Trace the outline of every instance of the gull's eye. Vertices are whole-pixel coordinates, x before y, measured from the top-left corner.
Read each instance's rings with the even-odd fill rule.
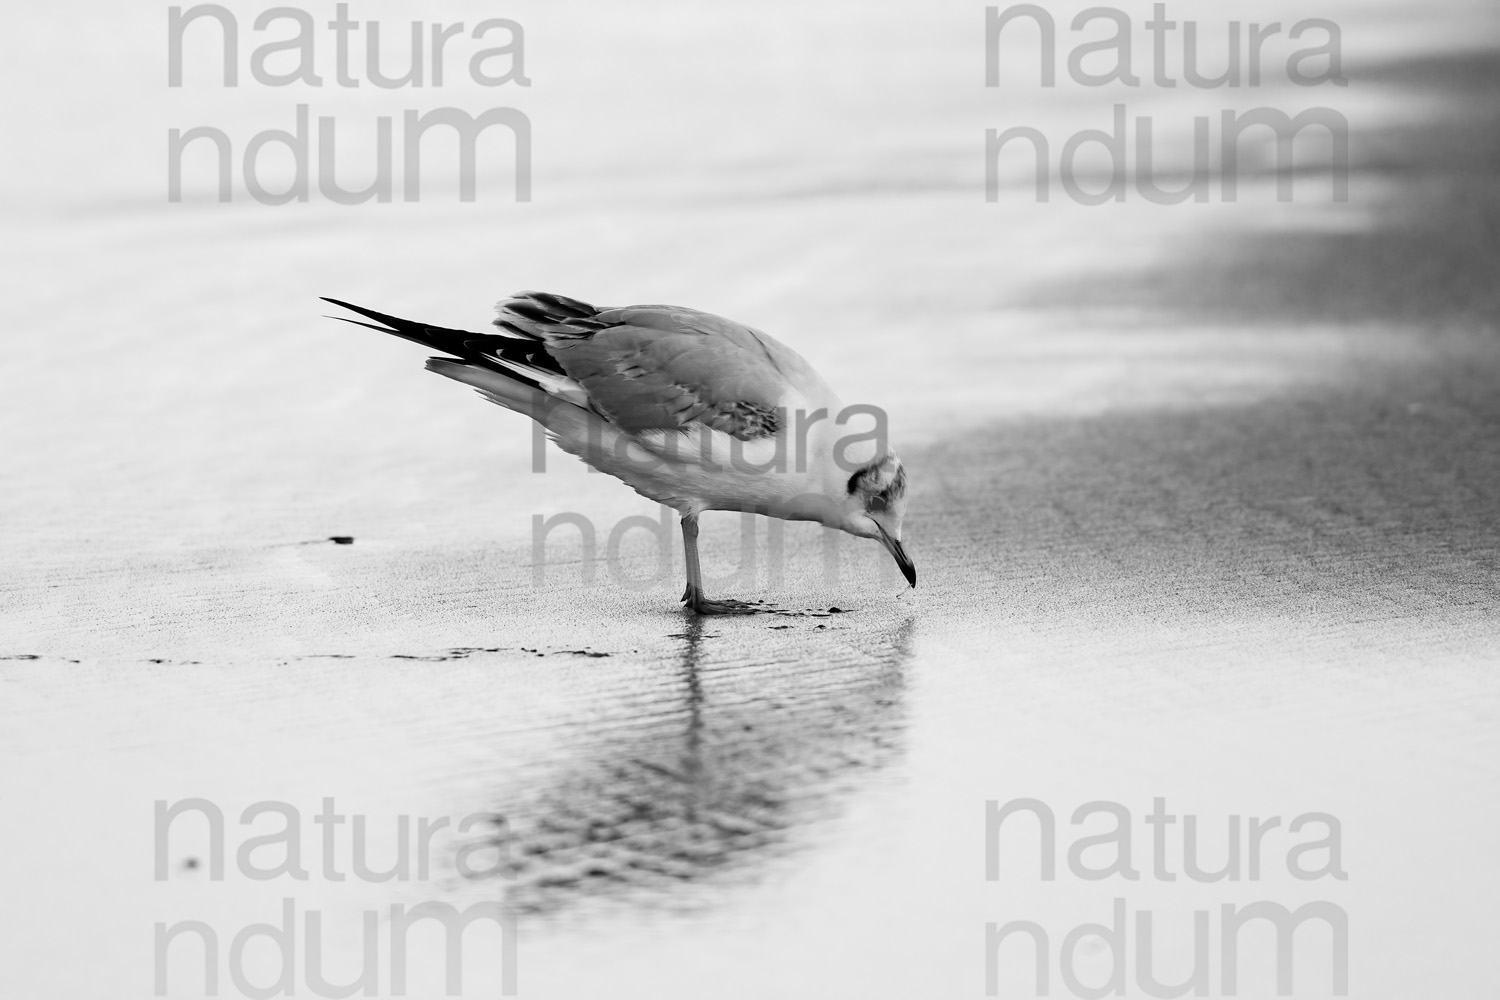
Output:
[[[877,512],[886,510],[887,506],[887,498],[882,494],[878,494],[870,498],[867,507],[868,511]]]

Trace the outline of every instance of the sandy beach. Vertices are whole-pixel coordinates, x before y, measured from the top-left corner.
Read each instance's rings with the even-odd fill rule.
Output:
[[[1112,92],[984,88],[984,7],[728,5],[716,16],[684,5],[516,4],[500,14],[526,25],[531,88],[406,91],[211,86],[201,60],[180,89],[164,87],[163,9],[107,9],[74,26],[29,13],[6,44],[11,70],[41,95],[6,112],[35,154],[6,164],[4,257],[12,331],[0,351],[0,789],[5,979],[32,996],[206,995],[200,945],[177,943],[162,974],[159,927],[199,920],[218,934],[220,996],[252,995],[286,964],[266,940],[230,954],[241,929],[321,913],[321,941],[292,964],[302,996],[313,951],[336,982],[356,979],[368,920],[385,948],[394,906],[503,904],[515,939],[472,929],[462,990],[442,981],[442,935],[411,937],[409,996],[865,997],[1039,995],[1025,947],[987,965],[986,927],[1031,920],[1049,932],[1052,995],[1111,979],[1117,955],[1098,938],[1064,959],[1067,932],[1126,910],[1129,991],[1140,997],[1140,912],[1155,914],[1155,970],[1174,983],[1196,967],[1195,912],[1212,915],[1212,996],[1229,995],[1221,907],[1330,905],[1347,916],[1347,995],[1481,997],[1489,984],[1500,660],[1500,21],[1482,4],[1334,5],[1349,85],[1308,93],[1268,78],[1256,103],[1339,107],[1352,127],[1348,202],[1329,200],[1325,165],[1297,166],[1297,198],[1279,202],[1274,162],[1246,172],[1235,204],[1036,203],[1028,177],[1005,175],[997,201],[985,201],[984,129],[1032,120],[1066,132],[1105,121]],[[880,547],[813,526],[708,514],[702,552],[714,592],[773,602],[781,614],[697,620],[680,609],[682,542],[656,506],[535,439],[527,423],[422,370],[420,348],[324,319],[323,294],[454,327],[480,328],[496,298],[535,287],[605,302],[676,301],[752,323],[799,349],[850,400],[883,406],[913,482],[907,537],[921,585],[909,591]],[[534,199],[461,202],[440,170],[418,204],[215,204],[209,182],[169,205],[160,150],[166,129],[213,121],[238,137],[286,124],[299,100],[351,127],[438,98],[514,102],[534,121]],[[1079,878],[1068,846],[1107,827],[1073,813],[1101,801],[1127,813],[1139,878]],[[1059,876],[1039,878],[1034,827],[1011,827],[990,881],[987,802],[1042,801],[1056,814]],[[1295,997],[1338,996],[1338,934],[1313,923],[1297,933]],[[1228,91],[1145,89],[1127,99],[1168,122],[1229,100]],[[1275,995],[1275,938],[1244,934],[1237,995]],[[225,877],[213,878],[214,837],[200,814],[163,827],[160,805],[191,799],[222,811]],[[1148,816],[1160,800],[1180,818],[1167,852],[1178,879],[1155,877]],[[1298,855],[1295,818],[1334,817],[1340,849]],[[1223,882],[1183,876],[1189,816],[1206,866],[1247,865]],[[311,877],[257,877],[294,842]],[[374,867],[415,866],[388,881],[348,874],[358,855]],[[1278,817],[1251,864],[1248,817]],[[369,995],[397,995],[386,950]],[[408,23],[400,4],[372,4],[362,16]],[[1220,19],[1298,13],[1228,4]],[[312,817],[330,810],[361,819],[332,832]],[[425,843],[412,833],[418,818],[449,821]]]

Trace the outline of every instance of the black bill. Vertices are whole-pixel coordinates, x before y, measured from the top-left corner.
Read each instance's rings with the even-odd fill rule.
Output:
[[[880,542],[890,552],[908,583],[914,588],[917,580],[916,567],[899,540],[892,538],[884,529],[877,524],[880,531]]]

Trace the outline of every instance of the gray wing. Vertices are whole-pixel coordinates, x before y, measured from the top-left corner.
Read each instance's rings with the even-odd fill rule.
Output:
[[[759,331],[711,314],[664,304],[598,309],[562,296],[527,292],[499,304],[496,325],[508,333],[543,343],[550,369],[580,385],[592,407],[622,430],[681,429],[696,422],[746,441],[776,434],[782,418],[777,411],[791,393],[809,393],[821,387],[821,380],[802,357]],[[532,352],[533,364],[541,360]]]

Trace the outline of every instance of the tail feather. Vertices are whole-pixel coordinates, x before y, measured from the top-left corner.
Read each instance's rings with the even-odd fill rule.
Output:
[[[512,375],[489,368],[443,358],[429,358],[425,366],[428,370],[471,386],[490,401],[535,418],[542,416],[546,394],[534,386],[526,384]]]

